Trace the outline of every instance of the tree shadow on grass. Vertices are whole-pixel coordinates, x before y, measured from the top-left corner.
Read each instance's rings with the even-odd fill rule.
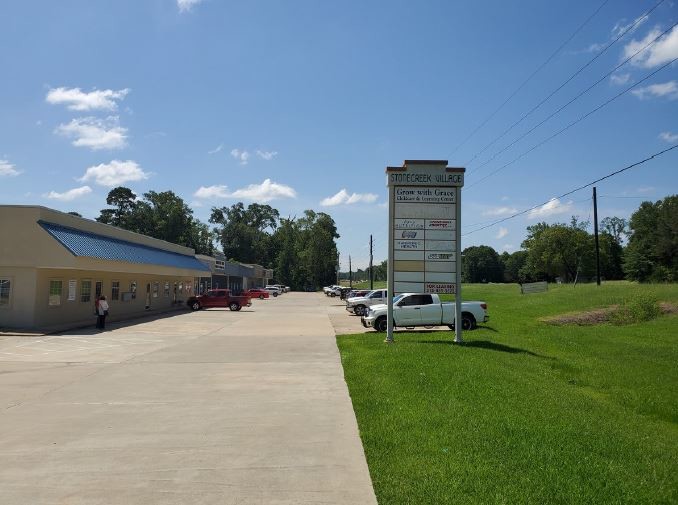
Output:
[[[525,354],[539,358],[552,359],[556,359],[551,357],[538,354],[528,350],[493,342],[480,340],[478,341],[466,341],[462,343],[456,343],[452,340],[421,340],[416,343],[446,345],[457,345],[463,347],[483,349],[514,354]]]

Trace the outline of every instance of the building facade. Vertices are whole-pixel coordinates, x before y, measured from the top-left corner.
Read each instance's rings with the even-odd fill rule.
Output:
[[[235,293],[252,288],[265,286],[273,279],[273,270],[265,268],[259,265],[244,264],[231,262],[227,261],[223,253],[217,252],[214,256],[196,255],[196,258],[209,268],[209,275],[204,275],[196,281],[198,292],[202,293],[209,289],[224,288],[230,289]]]
[[[197,260],[192,249],[39,206],[8,206],[0,206],[0,328],[38,329],[45,331],[90,324],[94,325],[94,299],[103,294],[109,302],[111,320],[118,320],[138,316],[153,311],[165,311],[185,305],[186,299],[197,291],[196,280],[209,273],[209,268]]]

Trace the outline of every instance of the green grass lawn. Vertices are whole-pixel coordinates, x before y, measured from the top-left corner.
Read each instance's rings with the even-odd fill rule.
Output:
[[[338,343],[374,486],[380,504],[505,503],[678,503],[678,315],[665,316],[639,325],[551,326],[539,321],[540,317],[609,306],[641,292],[654,294],[659,300],[678,303],[678,285],[641,285],[619,282],[602,285],[550,286],[548,293],[520,295],[518,285],[466,285],[463,299],[488,301],[491,321],[473,332],[464,332],[465,345],[452,345],[453,332],[397,332],[395,345],[383,344],[384,334],[372,333],[338,337]]]

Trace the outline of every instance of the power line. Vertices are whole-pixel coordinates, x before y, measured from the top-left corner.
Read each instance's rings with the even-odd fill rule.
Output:
[[[646,18],[658,7],[666,0],[661,0],[638,18],[624,30],[613,40],[596,55],[574,73],[565,81],[547,96],[515,122],[500,135],[493,140],[480,151],[475,154],[464,166],[468,166],[471,163],[480,155],[511,131],[524,120],[539,108],[565,86],[607,51],[613,45],[636,27],[641,22]],[[615,68],[610,74],[617,70],[622,64]],[[608,73],[603,79],[609,75]]]
[[[469,235],[496,225],[527,213],[545,205],[554,200],[559,200],[574,193],[633,168],[643,164],[672,150],[678,148],[678,144],[653,154],[644,159],[624,167],[588,183],[571,190],[556,197],[552,198],[547,201],[524,210],[502,219],[497,220],[492,223],[463,234],[463,236]],[[588,196],[585,200],[589,200]]]
[[[478,126],[458,145],[449,154],[446,158],[449,158],[493,118],[517,93],[521,91],[526,84],[540,71],[567,45],[590,21],[610,0],[604,0],[599,6],[572,34],[568,39],[564,42],[541,64],[525,79],[511,95]]]
[[[509,162],[501,166],[480,179],[469,185],[466,189],[469,189],[519,160],[523,157],[566,131],[576,124],[582,121],[596,112],[603,108],[653,76],[665,68],[677,61],[678,57],[671,60],[624,90],[601,104],[587,113],[583,115],[560,130],[541,141]]]

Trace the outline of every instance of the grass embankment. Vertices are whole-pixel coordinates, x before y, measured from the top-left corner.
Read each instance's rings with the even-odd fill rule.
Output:
[[[520,296],[517,285],[464,285],[464,298],[488,301],[491,321],[476,331],[464,333],[466,345],[452,345],[453,332],[413,332],[396,334],[396,345],[383,344],[384,334],[373,333],[338,337],[338,343],[374,486],[380,504],[509,503],[678,503],[678,315],[664,315],[648,322],[627,325],[553,326],[539,320],[544,317],[617,305],[638,294],[649,294],[661,301],[678,302],[678,285],[645,286],[622,282],[602,285],[551,286],[547,293]]]

